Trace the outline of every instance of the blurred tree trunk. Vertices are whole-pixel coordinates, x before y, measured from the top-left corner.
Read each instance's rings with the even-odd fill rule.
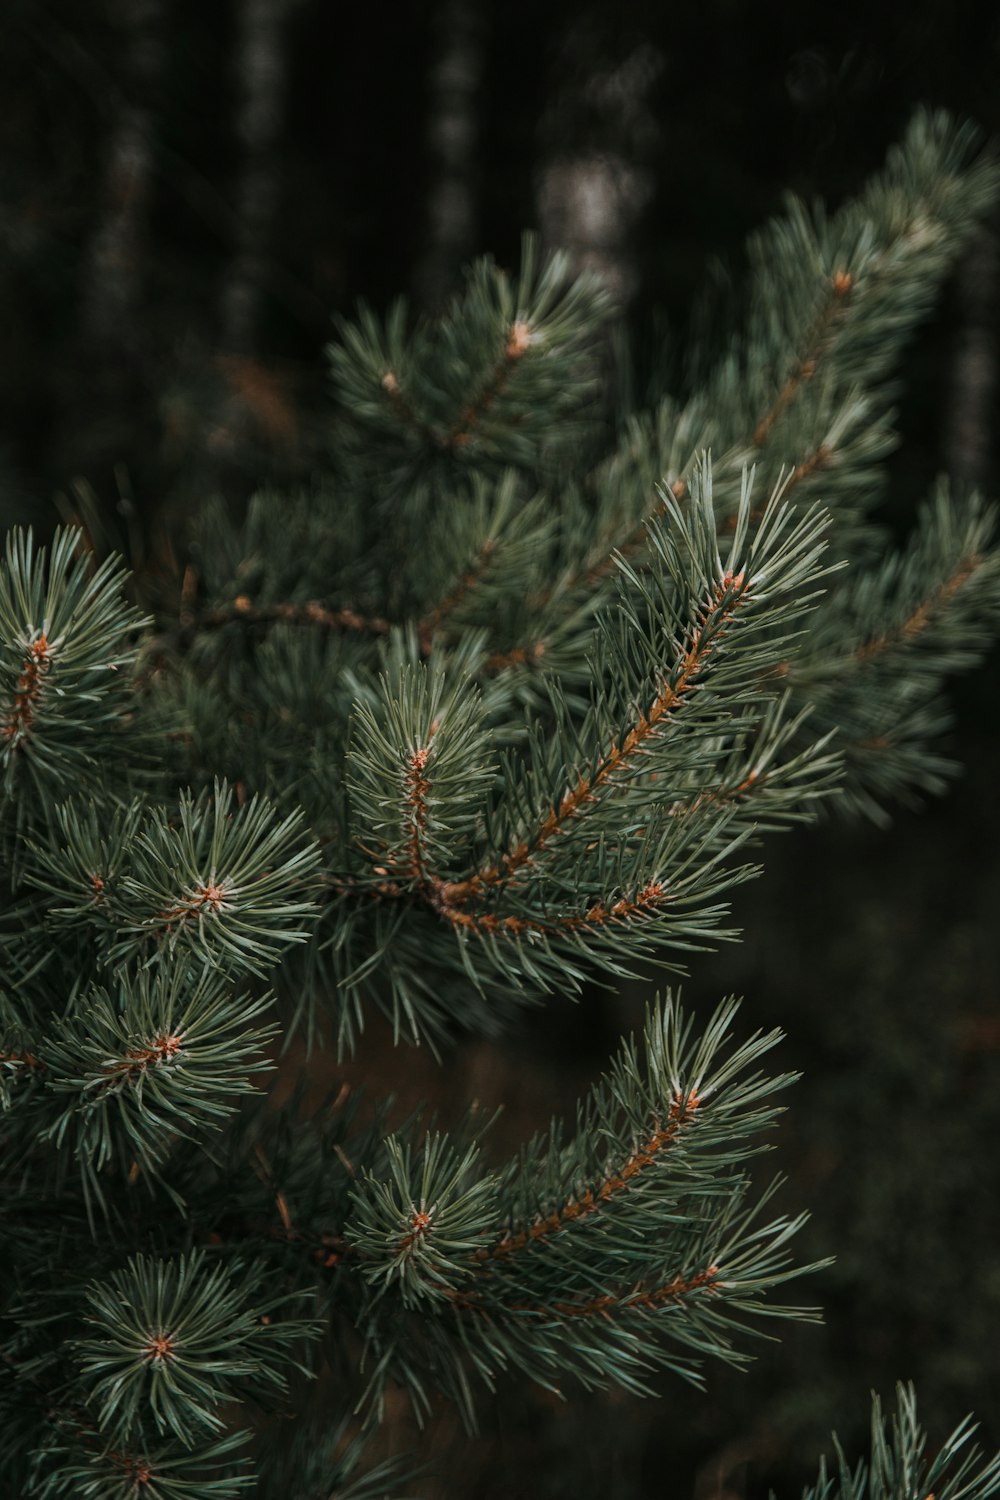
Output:
[[[994,477],[995,450],[993,430],[997,414],[998,377],[997,319],[1000,308],[1000,231],[995,220],[978,233],[958,273],[956,308],[957,314],[945,435],[946,462],[949,473],[973,485],[989,488]]]
[[[627,304],[637,290],[639,277],[635,238],[639,218],[653,191],[652,175],[644,161],[658,130],[646,98],[663,65],[662,54],[647,42],[640,42],[615,63],[615,38],[586,13],[562,43],[555,72],[561,82],[552,90],[551,103],[541,124],[542,153],[535,184],[541,235],[548,246],[569,250],[577,267],[597,271],[621,305]]]
[[[270,261],[273,232],[281,194],[281,146],[284,135],[289,62],[286,23],[291,0],[237,0],[235,45],[236,103],[233,133],[240,152],[239,172],[234,191],[233,251],[221,287],[219,348],[215,373],[220,382],[207,434],[206,481],[238,494],[245,492],[248,482],[255,482],[275,443],[290,453],[298,438],[297,420],[282,380],[260,358],[262,316],[272,274]]]
[[[256,347],[262,293],[267,280],[269,240],[280,193],[278,146],[282,134],[287,76],[287,61],[284,25],[287,9],[286,0],[238,0],[237,19],[236,67],[238,78],[239,100],[233,129],[242,154],[242,170],[235,194],[236,244],[222,293],[222,348],[229,354],[250,355]]]
[[[483,75],[485,22],[483,5],[475,0],[438,0],[433,19],[432,51],[428,82],[427,148],[429,183],[426,201],[425,247],[413,277],[417,300],[430,309],[439,305],[451,289],[460,266],[477,250],[477,199],[476,164],[479,129],[479,91]]]
[[[114,12],[123,37],[122,95],[110,132],[100,214],[85,263],[81,307],[81,324],[85,341],[106,360],[124,354],[135,356],[140,348],[140,315],[144,278],[144,240],[150,199],[154,151],[154,126],[164,58],[165,0],[120,0]]]

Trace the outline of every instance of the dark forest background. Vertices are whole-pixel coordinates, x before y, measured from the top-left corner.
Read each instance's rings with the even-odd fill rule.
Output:
[[[684,380],[693,341],[719,337],[726,313],[704,314],[701,290],[738,274],[745,236],[792,191],[837,202],[877,166],[917,103],[942,104],[1000,136],[1000,11],[989,5],[874,0],[573,4],[552,0],[368,0],[1,0],[0,26],[0,523],[83,518],[100,545],[125,544],[136,567],[169,578],[183,519],[221,489],[236,507],[258,485],[306,486],[321,470],[330,417],[323,352],[336,314],[404,292],[431,312],[446,295],[464,258],[487,250],[510,265],[527,226],[604,272],[616,292],[638,376]],[[833,1425],[851,1449],[864,1445],[869,1391],[916,1379],[927,1423],[937,1435],[974,1407],[989,1445],[1000,1445],[1000,1059],[997,660],[957,687],[946,750],[963,768],[948,796],[921,810],[902,809],[888,830],[829,822],[766,846],[767,874],[735,902],[746,942],[696,964],[684,994],[703,1011],[729,991],[745,994],[744,1024],[786,1028],[782,1065],[802,1068],[773,1162],[791,1177],[781,1207],[814,1211],[802,1255],[839,1257],[805,1292],[825,1308],[824,1327],[786,1330],[746,1376],[711,1369],[705,1395],[665,1383],[662,1402],[577,1396],[565,1405],[509,1385],[485,1405],[482,1437],[467,1442],[442,1411],[430,1440],[442,1472],[425,1493],[442,1497],[601,1496],[603,1500],[747,1500],[798,1493]],[[995,494],[1000,258],[996,225],[986,226],[906,360],[900,395],[901,448],[892,461],[892,521],[902,531],[934,475],[944,469]],[[590,1082],[652,988],[638,986],[529,1014],[501,1049],[463,1042],[443,1070],[372,1031],[345,1074],[457,1114],[469,1097],[506,1106],[497,1144],[513,1144]],[[391,1414],[388,1441],[412,1440],[404,1412]]]

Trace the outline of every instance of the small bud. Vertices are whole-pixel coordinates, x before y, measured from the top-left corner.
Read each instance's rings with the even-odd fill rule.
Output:
[[[522,357],[534,341],[534,334],[529,323],[522,321],[517,321],[512,327],[506,348],[506,354],[509,359],[516,360]]]
[[[173,1335],[160,1332],[150,1337],[145,1347],[145,1356],[147,1361],[153,1363],[164,1363],[172,1357],[173,1351]]]

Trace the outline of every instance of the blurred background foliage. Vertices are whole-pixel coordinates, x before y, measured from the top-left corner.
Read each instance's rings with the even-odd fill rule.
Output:
[[[528,225],[602,271],[618,295],[639,391],[645,380],[683,382],[724,333],[745,238],[792,191],[836,203],[878,165],[917,102],[945,106],[1000,134],[1000,12],[967,0],[822,4],[552,0],[397,0],[393,5],[277,0],[6,0],[0,14],[0,524],[83,515],[100,545],[125,544],[139,569],[170,579],[173,535],[211,493],[238,504],[261,483],[302,484],[321,471],[330,416],[323,355],[334,314],[405,292],[432,312],[469,256],[487,249],[509,264]],[[666,1384],[662,1403],[571,1395],[569,1404],[508,1386],[485,1410],[482,1436],[468,1442],[442,1410],[432,1440],[443,1471],[428,1496],[601,1496],[605,1500],[747,1500],[798,1493],[832,1425],[852,1451],[864,1446],[869,1390],[915,1379],[927,1428],[940,1435],[974,1407],[992,1447],[1000,1444],[1000,983],[995,922],[1000,905],[997,660],[957,690],[949,751],[966,768],[948,797],[881,830],[825,824],[768,844],[765,875],[735,903],[745,942],[694,964],[685,998],[707,1012],[726,991],[747,996],[744,1018],[789,1032],[780,1063],[802,1069],[774,1160],[790,1177],[783,1206],[814,1210],[803,1256],[839,1256],[810,1292],[825,1307],[826,1327],[787,1330],[746,1377],[711,1371],[707,1395]],[[553,1111],[568,1111],[647,999],[652,981],[526,1015],[499,1049],[465,1041],[442,1069],[373,1029],[346,1068],[310,1063],[318,1090],[338,1076],[458,1115],[469,1099],[504,1104],[497,1145],[515,1144]],[[1000,254],[996,224],[985,229],[905,363],[890,507],[901,532],[932,476],[943,468],[995,495]],[[388,1443],[406,1443],[403,1412],[389,1421]],[[629,399],[609,359],[609,400]]]

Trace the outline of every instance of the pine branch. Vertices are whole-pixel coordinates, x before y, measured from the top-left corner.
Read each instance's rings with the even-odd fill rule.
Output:
[[[138,743],[125,711],[130,691],[129,675],[137,654],[136,633],[145,620],[122,597],[124,575],[121,562],[113,557],[97,568],[80,549],[79,531],[57,532],[51,550],[35,549],[31,536],[16,529],[8,534],[0,576],[0,794],[6,802],[26,783],[46,806],[66,783],[93,785],[101,778],[98,749],[108,752],[109,725],[122,732],[121,752],[135,754]],[[17,815],[25,818],[29,802],[21,799]]]
[[[477,1250],[475,1258],[480,1261],[503,1258],[551,1234],[559,1232],[582,1217],[598,1212],[619,1193],[625,1191],[641,1172],[655,1163],[678,1143],[684,1130],[693,1119],[701,1100],[696,1086],[685,1096],[677,1092],[670,1101],[666,1124],[656,1126],[646,1139],[632,1151],[623,1165],[604,1178],[596,1188],[588,1187],[579,1197],[573,1196],[542,1219],[536,1220],[530,1227],[504,1233],[501,1239],[489,1248]]]
[[[363,616],[349,606],[327,607],[315,600],[301,605],[280,602],[256,606],[247,595],[238,595],[231,604],[191,615],[182,625],[185,638],[190,638],[204,630],[216,630],[237,622],[252,626],[280,622],[321,627],[328,630],[354,632],[367,635],[386,635],[391,628],[389,622],[377,616]]]
[[[58,1031],[38,1037],[39,1056],[45,1072],[34,1114],[49,1122],[39,1129],[39,1140],[51,1140],[57,1147],[70,1144],[90,1182],[111,1162],[155,1171],[167,1160],[178,1139],[215,1127],[235,1108],[238,1096],[253,1089],[252,1075],[270,1066],[263,1051],[277,1029],[258,1020],[272,1005],[270,994],[255,1000],[230,992],[218,976],[179,965],[168,971],[119,973],[112,993],[102,988],[80,994],[60,1021]]]
[[[217,783],[211,798],[181,795],[178,820],[155,808],[133,845],[130,871],[121,880],[122,908],[113,919],[120,937],[109,952],[120,960],[153,948],[159,953],[192,952],[223,967],[264,974],[288,944],[307,940],[301,922],[314,910],[312,901],[300,898],[319,860],[315,844],[301,842],[301,816],[297,813],[280,820],[266,799],[254,799],[230,813],[231,794],[225,783]]]
[[[0,736],[14,748],[29,735],[36,712],[44,691],[45,677],[52,664],[52,649],[46,636],[44,632],[27,644],[16,686],[13,705],[6,720],[0,727]]]
[[[526,354],[538,335],[529,322],[517,319],[511,327],[501,354],[492,373],[474,400],[462,413],[447,435],[446,444],[452,447],[464,446],[468,442],[502,394],[516,365]]]
[[[728,566],[698,556],[694,572],[686,577],[689,564],[680,549],[683,545],[714,550],[711,487],[707,471],[701,483],[703,530],[679,544],[676,529],[684,525],[677,511],[655,537],[664,579],[677,580],[691,596],[662,603],[664,634],[670,633],[673,659],[666,668],[659,663],[659,648],[649,651],[655,670],[643,672],[647,686],[627,679],[620,699],[631,702],[631,722],[625,727],[609,714],[602,715],[611,743],[583,751],[592,769],[577,776],[575,783],[497,861],[461,881],[437,886],[435,908],[452,921],[457,910],[495,889],[515,885],[527,873],[539,868],[552,846],[573,830],[574,840],[585,835],[589,820],[600,820],[604,804],[625,803],[637,778],[648,804],[658,762],[669,774],[686,713],[697,701],[699,715],[706,712],[704,696],[717,673],[727,677],[744,650],[751,651],[752,619],[773,587],[776,596],[797,586],[791,576],[781,578],[783,568],[795,569],[798,585],[805,583],[816,565],[814,549],[805,562],[809,522],[782,538],[788,519],[772,499],[764,525],[744,558],[738,562],[748,526],[749,488],[745,489],[740,532]],[[726,801],[726,788],[719,787],[696,802],[700,811]],[[614,642],[615,670],[620,678],[627,647]],[[623,566],[625,581],[641,591],[640,578]],[[690,623],[678,633],[677,624],[689,610]],[[607,904],[594,904],[589,909],[596,916]],[[597,681],[609,674],[594,666]],[[705,582],[715,570],[715,582]],[[735,629],[740,635],[729,643]]]
[[[920,602],[900,624],[865,642],[856,648],[855,655],[858,662],[865,662],[876,656],[905,644],[914,642],[916,637],[925,631],[937,615],[945,610],[955,594],[966,585],[987,560],[981,554],[971,553],[964,557],[932,594]]]
[[[927,743],[946,721],[937,698],[946,675],[973,667],[992,638],[992,622],[1000,616],[1000,560],[996,548],[996,515],[974,496],[959,504],[942,484],[930,506],[923,508],[908,548],[882,556],[879,566],[859,572],[840,590],[797,659],[779,668],[795,699],[814,704],[813,725],[829,730],[832,745],[843,748],[849,769],[843,802],[846,810],[861,811],[881,821],[886,798],[911,798],[915,789],[937,790],[948,764],[928,752]]]
[[[87,1290],[89,1336],[77,1341],[73,1350],[88,1401],[97,1410],[101,1431],[114,1442],[127,1441],[145,1424],[189,1447],[197,1433],[218,1434],[225,1425],[216,1408],[253,1384],[284,1390],[288,1386],[284,1367],[295,1364],[287,1349],[313,1329],[313,1325],[275,1316],[295,1295],[264,1294],[263,1275],[208,1267],[201,1253],[174,1261],[157,1261],[138,1255],[104,1284],[96,1283]]]
[[[735,1313],[753,1310],[761,1293],[788,1278],[786,1243],[800,1221],[756,1222],[768,1194],[752,1209],[742,1202],[749,1186],[739,1164],[761,1148],[756,1138],[776,1116],[768,1097],[790,1078],[766,1079],[748,1069],[779,1037],[757,1035],[722,1060],[735,1005],[723,1005],[698,1041],[673,999],[648,1015],[642,1064],[634,1043],[626,1043],[610,1074],[580,1112],[577,1135],[565,1145],[555,1126],[499,1173],[483,1173],[476,1147],[464,1151],[438,1135],[425,1137],[421,1151],[399,1139],[388,1142],[387,1178],[367,1168],[359,1173],[344,1237],[361,1252],[356,1271],[375,1291],[360,1319],[381,1374],[401,1379],[419,1406],[428,1379],[459,1397],[471,1421],[470,1394],[455,1362],[467,1359],[489,1384],[496,1366],[514,1365],[545,1385],[558,1379],[564,1349],[573,1344],[576,1375],[586,1384],[616,1383],[643,1390],[646,1371],[663,1365],[697,1380],[697,1354],[740,1360],[731,1342]],[[437,1321],[399,1324],[392,1304],[410,1310],[438,1306]]]
[[[480,545],[469,567],[445,596],[441,599],[426,613],[416,628],[422,654],[428,658],[433,648],[434,637],[439,631],[443,622],[463,604],[485,575],[497,551],[497,542],[489,536]]]
[[[646,710],[641,712],[620,743],[612,743],[600,756],[595,770],[588,776],[581,776],[575,787],[564,793],[557,808],[550,809],[535,831],[502,856],[501,862],[440,890],[440,912],[451,919],[454,906],[482,893],[485,888],[510,879],[521,867],[536,860],[548,842],[566,829],[567,822],[613,786],[615,778],[630,774],[641,756],[647,754],[647,742],[661,734],[660,721],[682,706],[697,684],[719,639],[731,625],[749,588],[743,571],[734,576],[730,571],[723,576],[708,602],[701,607],[679,657]]]
[[[633,414],[611,453],[599,411],[595,329],[607,306],[597,287],[527,248],[519,280],[481,261],[441,320],[411,327],[402,308],[345,324],[331,358],[338,397],[329,486],[291,498],[262,492],[239,522],[209,504],[177,573],[181,617],[145,640],[116,563],[96,567],[74,534],[60,534],[48,556],[14,535],[0,577],[0,847],[9,890],[0,913],[3,1186],[14,1274],[4,1286],[0,1400],[15,1484],[27,1497],[232,1496],[254,1483],[228,1403],[272,1400],[301,1376],[313,1324],[286,1317],[284,1298],[300,1295],[322,1315],[331,1382],[356,1405],[355,1350],[365,1349],[369,1427],[395,1382],[422,1416],[440,1391],[472,1422],[475,1387],[509,1370],[556,1390],[571,1368],[585,1386],[646,1390],[659,1369],[698,1381],[707,1359],[742,1363],[756,1316],[812,1316],[770,1299],[798,1270],[789,1253],[802,1217],[773,1215],[748,1172],[787,1079],[755,1071],[774,1034],[729,1048],[730,1003],[697,1035],[670,998],[580,1108],[575,1132],[554,1126],[509,1162],[491,1163],[475,1120],[442,1135],[414,1120],[388,1135],[387,1104],[365,1129],[336,1101],[314,1122],[277,1100],[244,1108],[277,1034],[269,1010],[314,1041],[328,1009],[346,1047],[375,1003],[404,1035],[444,1048],[459,1027],[494,1036],[518,1002],[727,938],[728,894],[756,871],[744,854],[758,834],[810,817],[829,795],[867,812],[942,775],[930,748],[942,678],[978,659],[1000,619],[1000,572],[991,511],[940,494],[904,553],[892,553],[871,518],[879,463],[890,446],[890,366],[997,184],[996,166],[974,158],[969,133],[921,115],[886,173],[829,221],[794,206],[755,243],[747,328],[696,394]],[[349,1425],[312,1428],[325,1406],[293,1393],[306,1438],[287,1443],[284,1416],[258,1415],[258,1445],[276,1450],[260,1481],[298,1500],[321,1500],[326,1482],[374,1496],[387,1469],[363,1472]],[[987,1500],[997,1473],[925,1466],[908,1395],[894,1442],[876,1432],[868,1500]],[[791,507],[822,485],[832,515]],[[842,1469],[840,1500],[860,1500],[864,1480]],[[823,560],[831,524],[846,580]],[[835,1495],[823,1473],[813,1500]]]
[[[934,291],[957,258],[997,190],[997,164],[988,154],[977,154],[977,136],[969,127],[955,127],[944,114],[917,113],[903,142],[891,155],[886,170],[829,222],[792,199],[787,212],[751,242],[750,314],[741,341],[679,415],[665,402],[677,427],[696,428],[707,409],[714,417],[718,475],[735,479],[753,448],[783,465],[790,490],[820,473],[827,479],[823,497],[844,528],[851,515],[840,516],[834,496],[856,492],[860,468],[883,456],[897,441],[884,427],[891,389],[880,387],[907,336],[926,311]],[[666,451],[659,471],[678,500],[686,495],[690,458],[679,468]],[[616,536],[619,549],[631,557],[642,551],[644,522],[633,522]],[[588,576],[592,584],[605,575],[600,561]],[[778,471],[766,468],[765,481],[776,482]],[[626,446],[618,467],[627,474]],[[869,506],[877,487],[867,484]]]
[[[536,243],[529,235],[523,242],[521,271],[516,286],[487,260],[477,262],[469,272],[467,289],[433,326],[419,325],[409,340],[406,306],[397,302],[382,327],[368,309],[354,322],[341,322],[338,341],[329,351],[334,381],[353,422],[370,428],[395,445],[404,473],[430,458],[451,464],[472,451],[489,459],[502,445],[517,466],[533,465],[555,437],[568,442],[575,430],[574,413],[594,389],[596,371],[592,355],[595,330],[609,311],[609,300],[592,277],[571,279],[564,255],[540,262]],[[538,420],[543,405],[547,415],[544,427]]]
[[[929,1459],[927,1455],[927,1438],[917,1420],[914,1386],[899,1384],[896,1391],[896,1409],[889,1424],[883,1416],[879,1396],[872,1395],[870,1460],[851,1469],[839,1442],[834,1438],[836,1453],[835,1473],[829,1472],[825,1458],[821,1462],[818,1482],[803,1493],[803,1500],[937,1500],[991,1500],[1000,1485],[1000,1454],[986,1461],[979,1449],[967,1447],[976,1428],[969,1417],[959,1424]]]
[[[845,317],[846,305],[854,284],[854,279],[850,272],[839,269],[830,277],[822,304],[805,339],[805,351],[795,359],[792,370],[770,408],[764,413],[753,430],[752,440],[755,447],[762,448],[770,435],[772,429],[797,396],[804,385],[814,378],[819,364],[830,345],[838,323]]]

